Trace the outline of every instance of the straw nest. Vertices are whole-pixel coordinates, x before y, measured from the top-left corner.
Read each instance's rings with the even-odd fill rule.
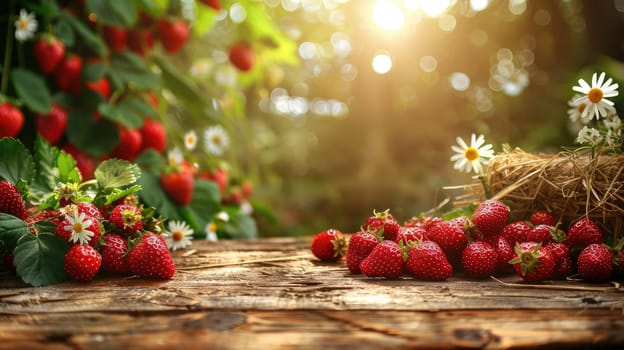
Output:
[[[546,209],[558,216],[563,223],[567,224],[585,215],[601,224],[606,233],[613,235],[613,240],[621,237],[622,223],[624,216],[624,155],[602,155],[592,156],[588,151],[563,152],[553,155],[536,155],[515,149],[505,151],[497,155],[490,161],[484,181],[491,197],[507,202],[519,217],[527,218],[534,209]]]

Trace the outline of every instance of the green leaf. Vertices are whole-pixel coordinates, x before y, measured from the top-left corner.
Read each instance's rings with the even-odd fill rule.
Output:
[[[111,54],[110,64],[111,66],[110,75],[123,84],[131,84],[137,87],[145,89],[157,89],[160,85],[160,77],[149,69],[145,64],[145,60],[136,54],[128,51]]]
[[[108,72],[107,65],[100,63],[87,63],[81,72],[81,81],[94,82],[99,80]]]
[[[59,171],[56,165],[56,160],[60,152],[58,149],[54,148],[44,139],[38,136],[35,141],[34,149],[33,153],[34,157],[35,171],[35,175],[31,184],[31,190],[36,196],[41,197],[54,190],[58,181],[59,175]]]
[[[112,151],[119,141],[118,128],[111,122],[104,119],[96,121],[91,113],[78,109],[69,111],[68,118],[68,123],[66,131],[69,142],[76,146],[80,150],[92,156],[99,156]]]
[[[121,159],[110,159],[101,163],[95,170],[94,175],[99,187],[103,189],[109,189],[131,185],[137,182],[141,175],[141,171],[137,165]]]
[[[87,0],[87,8],[97,16],[98,23],[107,24],[112,26],[129,28],[133,26],[137,19],[137,12],[133,1],[121,0]]]
[[[69,247],[66,241],[59,237],[50,233],[42,233],[38,235],[24,235],[18,242],[17,246],[14,251],[14,263],[16,266],[16,271],[23,281],[33,286],[42,286],[62,282],[68,278],[64,269],[64,256]]]
[[[135,163],[139,165],[143,169],[157,175],[160,173],[164,165],[164,161],[162,156],[159,153],[152,149],[148,149],[140,154],[135,160]]]
[[[105,44],[102,39],[98,35],[82,22],[78,19],[72,14],[67,11],[61,11],[59,14],[59,20],[62,20],[68,23],[73,29],[76,35],[77,35],[81,38],[83,43],[87,49],[97,56],[102,57],[107,55],[108,50]]]
[[[248,215],[242,212],[239,207],[229,207],[225,209],[229,215],[229,219],[227,222],[218,224],[218,231],[226,236],[226,237],[236,239],[252,239],[257,237],[257,229],[255,221]]]
[[[190,214],[197,226],[193,228],[195,232],[203,232],[206,225],[210,223],[215,214],[220,210],[220,191],[215,182],[200,179],[196,179],[193,193],[192,200],[188,207]]]
[[[137,6],[143,11],[153,18],[159,18],[163,17],[166,13],[169,6],[169,0],[136,0]]]
[[[22,220],[10,214],[0,213],[0,240],[4,242],[4,248],[10,252],[16,247],[18,241],[22,236],[31,234],[25,222]]]
[[[81,175],[79,170],[78,170],[76,161],[70,154],[65,152],[66,151],[61,150],[57,157],[56,162],[58,169],[59,177],[57,182],[70,183],[77,183],[81,182]]]
[[[31,155],[22,143],[18,140],[7,137],[0,139],[0,178],[10,181],[14,184],[18,184],[22,180],[28,182],[31,180],[34,175],[34,164]]]
[[[211,103],[208,103],[209,100],[205,98],[205,95],[193,81],[176,70],[166,59],[153,55],[154,60],[159,66],[162,72],[163,84],[171,91],[175,92],[176,97],[180,100],[182,106],[197,119],[203,120],[207,119],[214,122],[219,122],[222,118],[215,110]]]
[[[54,27],[57,36],[63,43],[67,47],[72,47],[75,42],[75,34],[72,27],[70,23],[62,19],[57,21]]]
[[[144,116],[149,115],[154,115],[155,111],[146,103],[136,98],[130,98],[132,99],[125,100],[114,106],[107,104],[102,104],[98,106],[98,111],[106,118],[121,124],[129,128],[138,128],[142,125]]]
[[[219,13],[212,8],[208,6],[195,6],[195,21],[193,24],[192,28],[194,35],[200,37],[206,34],[213,26]]]
[[[457,207],[441,215],[442,218],[447,221],[458,217],[464,216],[471,217],[474,212],[476,208],[476,204],[467,204],[469,205],[461,206]]]
[[[142,188],[142,190],[139,194],[140,199],[148,206],[156,208],[160,215],[169,219],[176,220],[181,220],[181,217],[177,210],[177,206],[169,200],[167,195],[161,187],[158,175],[153,174],[149,172],[143,171],[139,180],[139,184]]]
[[[131,194],[133,194],[137,193],[142,189],[140,185],[135,185],[124,189],[120,189],[116,188],[112,190],[110,194],[106,195],[104,205],[108,205],[114,202]]]
[[[28,107],[32,110],[38,113],[46,114],[50,112],[52,101],[50,93],[42,77],[23,68],[13,68],[11,72],[11,79],[17,95],[24,103]]]
[[[55,232],[57,225],[49,221],[39,221],[34,223],[34,225],[35,229],[38,234],[46,233],[55,234]]]

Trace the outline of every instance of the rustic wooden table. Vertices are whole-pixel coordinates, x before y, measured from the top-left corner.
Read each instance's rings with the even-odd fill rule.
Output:
[[[309,253],[309,241],[299,239],[273,238],[250,241],[195,242],[192,250],[175,252],[178,271],[171,281],[152,281],[135,278],[99,277],[87,284],[70,282],[39,288],[27,287],[14,277],[3,275],[0,284],[0,348],[29,349],[98,349],[155,348],[250,349],[255,348],[286,349],[464,348],[624,347],[624,293],[608,285],[562,284],[586,289],[538,289],[504,285],[493,280],[471,280],[459,275],[445,282],[425,282],[406,277],[395,280],[372,279],[350,274],[343,263],[321,263]],[[510,276],[503,281],[518,282],[517,278]]]

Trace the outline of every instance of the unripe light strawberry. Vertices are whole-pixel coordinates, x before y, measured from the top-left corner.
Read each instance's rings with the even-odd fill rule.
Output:
[[[487,277],[493,274],[497,268],[498,256],[494,247],[488,243],[483,241],[474,241],[467,245],[462,254],[462,265],[465,271],[470,275],[476,277]]]
[[[510,212],[509,208],[503,203],[495,199],[488,199],[478,204],[472,216],[471,221],[484,236],[493,236],[498,235],[507,224]]]
[[[346,242],[343,234],[339,230],[333,229],[328,229],[316,234],[313,239],[311,245],[311,251],[316,257],[322,261],[337,261],[345,255],[346,247]]]
[[[102,256],[102,270],[108,273],[115,274],[128,274],[130,271],[126,255],[128,251],[128,243],[125,238],[117,234],[112,233],[108,233],[103,236],[104,244],[99,248]]]
[[[384,240],[372,250],[370,254],[360,263],[360,271],[365,275],[369,277],[376,277],[395,278],[399,277],[403,269],[404,259],[402,250],[396,242],[388,240]]]
[[[130,249],[128,256],[128,264],[132,273],[144,278],[161,279],[171,279],[175,273],[176,268],[165,241],[162,237],[151,232],[147,232],[141,237],[140,242]]]
[[[69,249],[64,258],[64,268],[70,279],[83,282],[91,281],[98,272],[102,262],[101,256],[91,245],[76,244]]]
[[[419,279],[423,280],[442,281],[447,279],[452,276],[453,269],[442,249],[437,243],[429,240],[423,240],[410,247],[406,263],[406,267],[410,274]]]
[[[346,257],[346,265],[351,273],[360,273],[360,264],[380,242],[378,237],[368,232],[357,232],[350,237]]]
[[[611,276],[613,270],[612,259],[612,254],[608,247],[601,244],[595,243],[596,244],[591,244],[582,250],[577,259],[577,266],[579,274],[586,281],[598,282],[607,281]]]
[[[114,207],[110,214],[109,221],[125,234],[132,234],[139,231],[143,229],[142,220],[143,218],[140,209],[135,206],[126,204],[121,204]]]
[[[12,215],[21,219],[24,219],[26,215],[25,203],[15,185],[7,180],[0,180],[0,213],[4,213]]]

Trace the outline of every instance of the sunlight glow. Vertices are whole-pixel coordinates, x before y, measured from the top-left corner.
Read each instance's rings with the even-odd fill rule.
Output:
[[[389,72],[392,68],[392,60],[390,56],[386,54],[379,54],[375,55],[372,61],[372,67],[375,72],[379,74],[385,74]]]
[[[438,17],[444,13],[452,4],[451,0],[422,0],[420,5],[423,11],[427,16],[432,17]]]
[[[404,17],[403,13],[398,5],[388,0],[378,0],[373,11],[373,18],[376,24],[381,28],[387,30],[397,30],[403,25],[404,21]]]

